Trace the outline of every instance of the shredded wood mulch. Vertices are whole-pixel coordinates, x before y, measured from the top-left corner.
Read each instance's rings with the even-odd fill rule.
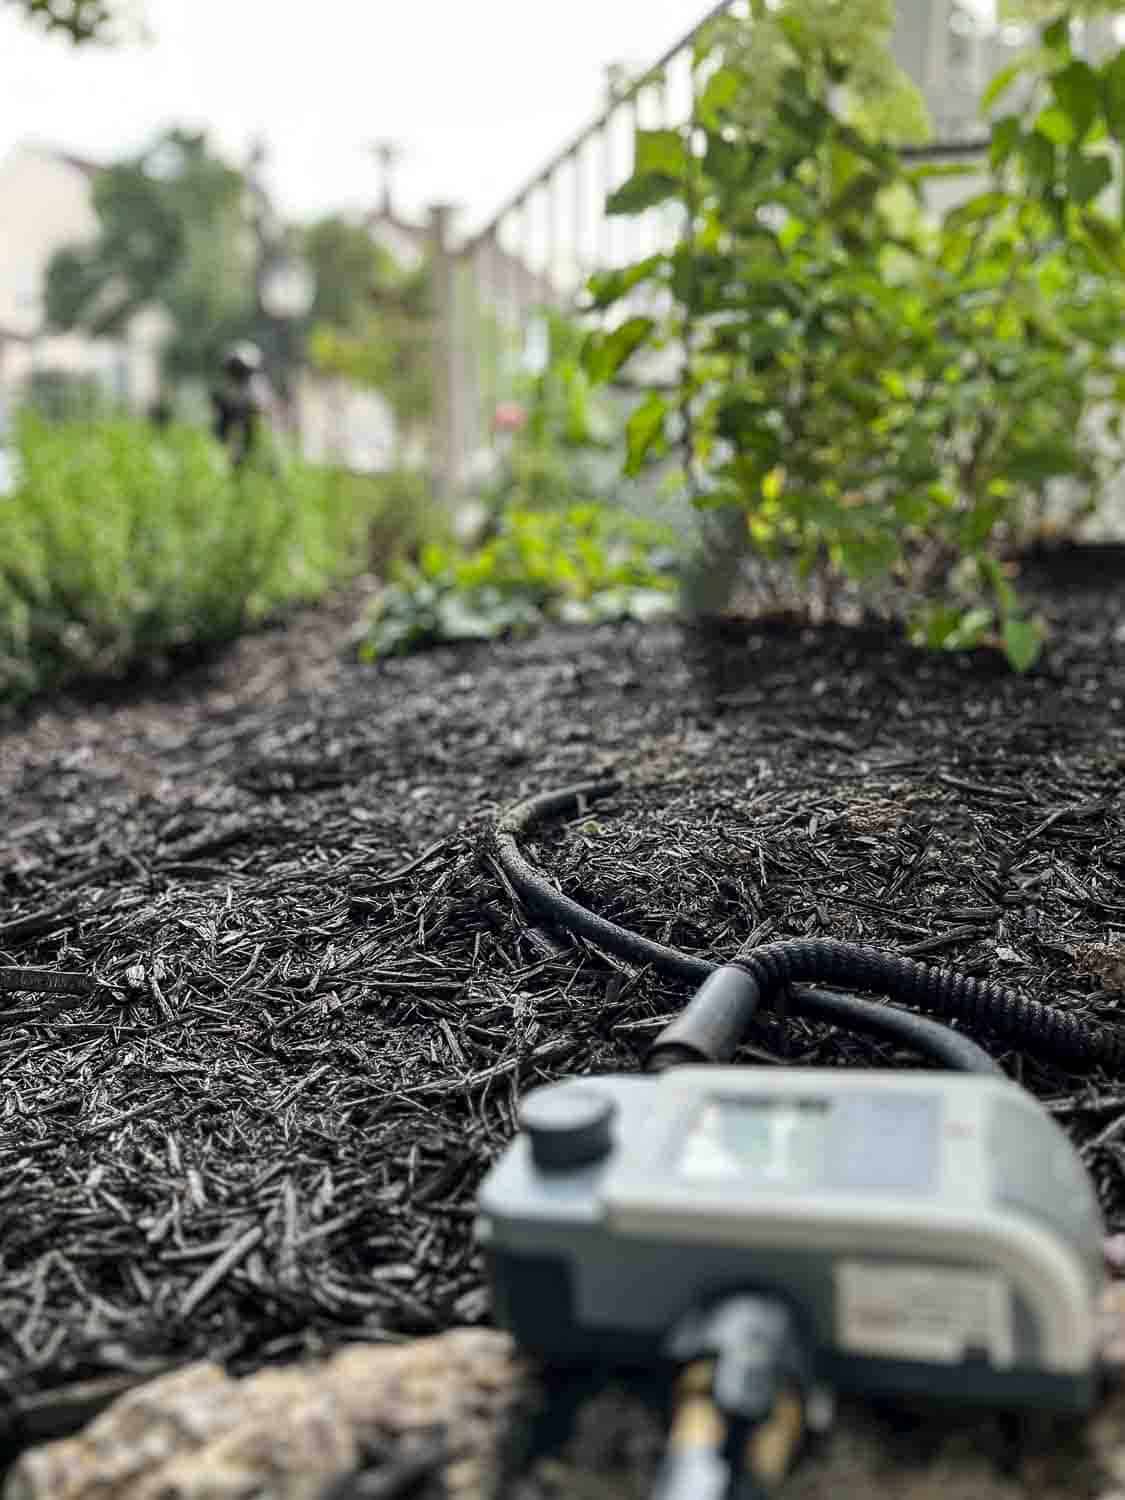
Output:
[[[532,842],[529,853],[574,898],[661,941],[716,957],[746,940],[818,935],[868,942],[1000,980],[1034,997],[1112,1023],[1125,1005],[1125,568],[1120,550],[1081,550],[1030,565],[1024,583],[1058,625],[1043,666],[1021,680],[988,651],[959,658],[918,653],[891,631],[759,622],[703,646],[674,625],[609,627],[361,666],[342,651],[355,599],[254,639],[172,682],[38,712],[1,736],[0,965],[68,970],[97,980],[93,995],[0,994],[0,1402],[11,1415],[59,1385],[155,1372],[191,1357],[224,1360],[235,1373],[360,1341],[394,1341],[488,1319],[472,1235],[474,1188],[512,1133],[520,1091],[572,1071],[633,1069],[658,1025],[687,999],[680,986],[601,954],[522,909],[488,858],[486,832],[498,811],[522,795],[614,771],[622,792]],[[1125,1229],[1125,1078],[1076,1077],[1009,1051],[1004,1066],[1049,1103],[1082,1147],[1112,1229]],[[749,1055],[812,1063],[915,1065],[874,1042],[766,1017]]]

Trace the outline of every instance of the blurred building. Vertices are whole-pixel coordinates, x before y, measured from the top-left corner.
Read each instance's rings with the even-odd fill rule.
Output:
[[[364,223],[372,237],[400,264],[410,267],[416,266],[427,253],[430,232],[428,227],[406,219],[396,208],[393,197],[392,169],[398,153],[385,145],[376,151],[382,162],[382,184],[379,203],[376,209],[366,216]]]
[[[163,319],[156,312],[139,315],[123,338],[96,339],[79,332],[59,334],[46,330],[44,304],[47,266],[57,250],[94,238],[97,228],[90,187],[98,164],[29,142],[16,147],[0,160],[0,421],[15,395],[33,381],[90,381],[100,392],[141,408],[154,401],[158,390],[158,350]]]
[[[892,45],[897,62],[920,88],[930,111],[937,140],[952,142],[980,139],[985,127],[978,103],[990,80],[1034,41],[1035,27],[1003,22],[999,0],[898,0],[896,29]],[[1075,24],[1076,51],[1095,62],[1120,45],[1115,36],[1116,18],[1112,13]],[[1003,99],[1002,112],[1011,111],[1016,94]]]

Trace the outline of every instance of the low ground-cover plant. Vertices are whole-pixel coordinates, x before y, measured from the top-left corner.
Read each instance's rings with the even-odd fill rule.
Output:
[[[468,552],[434,543],[423,548],[417,564],[400,564],[378,602],[360,654],[367,661],[446,641],[484,640],[532,630],[548,621],[589,624],[613,619],[650,618],[676,607],[670,534],[662,527],[593,503],[543,511],[509,509],[500,517],[494,536]]]
[[[118,675],[179,648],[229,640],[265,615],[288,604],[314,600],[335,584],[372,566],[370,540],[382,516],[393,509],[395,520],[381,540],[407,556],[424,533],[426,509],[412,498],[400,505],[392,481],[366,480],[300,464],[233,472],[223,452],[206,433],[183,426],[159,431],[129,418],[53,424],[25,413],[16,430],[17,476],[14,488],[0,500],[0,700],[11,701],[86,675]]]
[[[628,215],[679,203],[686,227],[675,249],[591,280],[590,309],[618,320],[590,335],[584,361],[594,380],[609,380],[648,352],[674,345],[685,349],[679,392],[651,389],[628,423],[626,472],[679,455],[684,483],[702,509],[733,510],[736,523],[716,525],[717,552],[699,556],[686,578],[687,604],[703,611],[724,607],[732,546],[790,560],[803,577],[833,571],[859,581],[904,576],[918,556],[944,562],[908,623],[915,638],[935,647],[960,647],[995,638],[1018,669],[1034,661],[1042,639],[1000,561],[1055,482],[1070,479],[1089,497],[1113,451],[1098,453],[1086,434],[1091,413],[1124,391],[1115,356],[1125,313],[1125,241],[1120,220],[1098,209],[1114,171],[1109,146],[1125,137],[1125,53],[1096,68],[1072,56],[1066,20],[1047,27],[1029,64],[1038,81],[1029,111],[1001,118],[993,125],[989,187],[934,223],[920,203],[929,168],[911,168],[851,103],[853,60],[843,42],[847,11],[833,0],[751,0],[752,22],[718,24],[699,47],[695,115],[683,130],[639,130],[634,175],[611,199],[610,211]],[[778,79],[773,109],[757,109],[762,49],[769,49]],[[670,312],[659,318],[633,310],[638,287],[662,294]],[[889,37],[894,7],[871,0],[864,14]]]

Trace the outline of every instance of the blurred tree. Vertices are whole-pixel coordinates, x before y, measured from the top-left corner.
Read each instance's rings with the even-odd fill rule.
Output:
[[[212,379],[229,345],[247,339],[272,350],[277,330],[261,310],[256,282],[263,248],[253,228],[258,205],[246,175],[213,153],[203,135],[172,129],[140,155],[99,171],[92,190],[99,231],[91,242],[62,249],[51,260],[47,275],[47,322],[59,331],[79,328],[94,336],[121,336],[140,312],[157,307],[168,317],[169,333],[163,351],[163,376],[170,387],[188,379]],[[427,267],[405,271],[362,225],[331,215],[303,230],[297,243],[316,283],[310,352],[317,367],[380,391],[390,403],[404,436],[426,419],[430,396]]]
[[[318,288],[310,350],[313,366],[323,373],[340,377],[380,393],[393,413],[400,444],[406,444],[430,416],[432,393],[431,350],[431,278],[428,263],[406,269],[362,227],[334,215],[321,221],[305,233],[305,254],[316,275]]]
[[[705,32],[700,44],[701,53],[719,35],[733,66],[752,68],[757,88],[738,106],[739,124],[759,132],[778,111],[791,69],[801,60],[823,85],[837,85],[843,94],[842,111],[854,123],[894,144],[914,144],[929,138],[929,116],[917,86],[894,61],[889,46],[895,23],[895,0],[804,0],[780,5],[779,0],[750,0],[751,22],[724,16]]]
[[[329,215],[304,230],[301,250],[316,279],[317,291],[313,314],[315,323],[343,331],[354,330],[364,323],[371,311],[373,299],[398,279],[399,269],[393,257],[364,227],[339,215]]]
[[[59,250],[48,265],[46,297],[49,325],[62,330],[81,328],[95,336],[120,336],[143,309],[160,308],[167,315],[170,331],[163,353],[164,375],[171,383],[190,377],[209,378],[217,368],[223,349],[234,340],[254,337],[258,331],[254,279],[257,252],[246,225],[243,175],[211,153],[203,135],[171,130],[140,156],[102,170],[93,181],[93,200],[100,231],[91,243]]]
[[[7,0],[7,4],[13,4],[27,16],[50,31],[64,34],[76,43],[104,38],[119,12],[119,7],[110,0]]]

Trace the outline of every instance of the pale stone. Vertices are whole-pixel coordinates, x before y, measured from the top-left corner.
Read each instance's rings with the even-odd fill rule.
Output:
[[[216,1364],[196,1363],[155,1379],[119,1397],[78,1436],[49,1443],[22,1456],[5,1481],[4,1500],[131,1500],[132,1482],[184,1448],[197,1448],[238,1421],[237,1385]]]
[[[439,1432],[451,1455],[445,1476],[450,1493],[466,1497],[482,1493],[494,1470],[494,1453],[506,1411],[520,1395],[522,1370],[505,1335],[470,1328],[403,1345],[355,1346],[322,1363],[262,1370],[242,1380],[232,1380],[215,1364],[195,1364],[150,1382],[117,1399],[78,1436],[45,1445],[22,1456],[6,1481],[2,1500],[278,1500],[317,1500],[328,1484],[356,1469],[364,1440],[393,1440],[405,1454],[427,1433]]]
[[[186,1452],[164,1464],[130,1490],[128,1500],[318,1500],[328,1484],[356,1470],[359,1456],[354,1434],[331,1392],[316,1390],[310,1381],[290,1382],[288,1391],[280,1381],[272,1384],[272,1400],[259,1406],[253,1400],[242,1407],[244,1418],[228,1432],[195,1451]]]

